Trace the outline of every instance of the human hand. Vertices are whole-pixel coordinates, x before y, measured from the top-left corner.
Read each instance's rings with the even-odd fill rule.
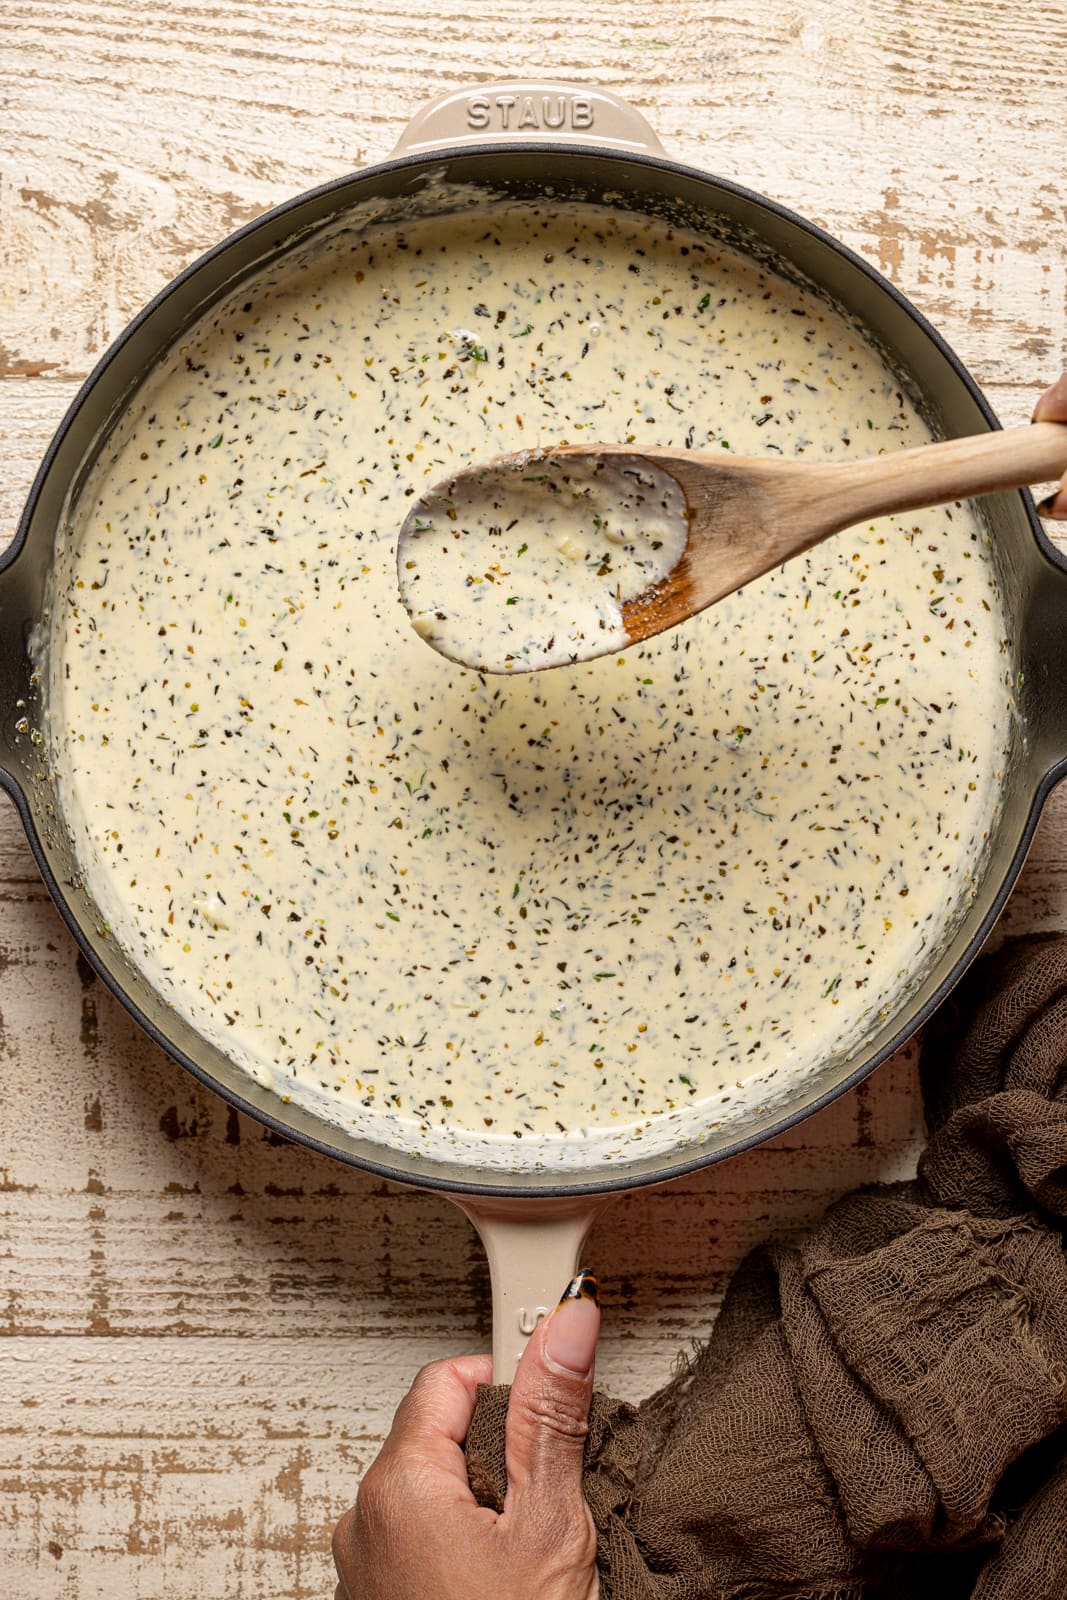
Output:
[[[362,1481],[355,1506],[342,1517],[334,1533],[333,1550],[340,1579],[334,1600],[597,1600],[596,1531],[582,1492],[582,1465],[600,1315],[596,1276],[584,1270],[569,1284],[557,1309],[535,1329],[514,1376],[506,1421],[507,1496],[501,1514],[478,1505],[469,1487],[462,1446],[474,1411],[477,1385],[492,1380],[489,1356],[470,1356],[437,1362],[423,1369],[398,1409],[389,1436]]]
[[[1058,381],[1045,391],[1038,401],[1033,413],[1032,421],[1067,422],[1067,374],[1063,374]],[[1036,510],[1044,517],[1059,520],[1067,520],[1067,474],[1065,474],[1058,489],[1039,503]]]

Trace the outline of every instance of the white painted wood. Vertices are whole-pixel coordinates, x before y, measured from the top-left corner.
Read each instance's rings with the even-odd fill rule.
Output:
[[[473,79],[542,73],[612,87],[645,112],[670,152],[777,197],[824,224],[888,274],[928,314],[983,383],[1004,422],[1024,422],[1041,387],[1067,365],[1067,266],[1061,134],[1067,13],[1061,0],[1010,7],[897,0],[690,4],[688,0],[549,0],[534,13],[518,0],[442,7],[420,0],[179,0],[159,8],[122,0],[5,0],[0,22],[0,542],[10,538],[37,462],[81,378],[142,303],[203,249],[269,205],[389,152],[408,115],[428,95]],[[322,1600],[332,1591],[327,1541],[416,1366],[435,1355],[487,1345],[489,1283],[474,1233],[454,1208],[433,1197],[394,1190],[273,1139],[202,1091],[155,1049],[79,965],[7,803],[0,808],[0,1594],[11,1600]],[[913,1058],[906,1054],[792,1136],[669,1189],[632,1194],[604,1213],[588,1249],[605,1282],[604,1386],[636,1399],[663,1379],[677,1350],[707,1327],[729,1272],[760,1237],[800,1227],[854,1184],[909,1171],[922,1133]],[[1067,926],[1067,799],[1051,803],[1002,926],[1010,931]]]

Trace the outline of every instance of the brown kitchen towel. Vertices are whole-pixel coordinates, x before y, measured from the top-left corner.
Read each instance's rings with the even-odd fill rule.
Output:
[[[915,1182],[860,1190],[836,1204],[801,1243],[765,1245],[741,1264],[707,1344],[683,1362],[672,1382],[638,1407],[597,1394],[586,1448],[585,1492],[596,1522],[603,1600],[1040,1600],[1067,1598],[1067,937],[1016,941],[978,965],[928,1031],[920,1064],[931,1134]],[[507,1388],[487,1388],[481,1395],[466,1447],[471,1482],[482,1503],[499,1507],[505,1487],[503,1428]]]

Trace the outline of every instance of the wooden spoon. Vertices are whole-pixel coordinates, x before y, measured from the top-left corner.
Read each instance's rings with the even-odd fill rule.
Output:
[[[401,596],[419,633],[448,658],[488,672],[520,672],[585,660],[639,643],[680,623],[834,533],[874,517],[1059,478],[1067,469],[1067,423],[1044,422],[845,462],[814,462],[608,445],[565,446],[498,457],[439,483],[416,503],[401,529],[397,558]]]

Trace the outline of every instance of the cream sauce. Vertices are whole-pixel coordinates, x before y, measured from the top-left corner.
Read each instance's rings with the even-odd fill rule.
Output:
[[[630,644],[621,607],[661,583],[679,562],[688,540],[686,496],[672,475],[636,457],[567,458],[536,450],[460,473],[419,498],[400,528],[397,564],[400,593],[416,631],[447,658],[490,672],[529,671],[589,660]]]
[[[375,1139],[486,1165],[583,1164],[663,1149],[732,1115],[740,1083],[757,1100],[871,1036],[909,989],[980,881],[1011,714],[1001,614],[982,528],[967,505],[884,520],[838,536],[652,644],[552,674],[489,679],[447,663],[414,634],[396,591],[395,535],[413,498],[463,465],[497,453],[583,439],[842,458],[924,442],[930,434],[876,353],[828,305],[731,250],[627,214],[501,204],[487,211],[339,235],[213,312],[145,385],[97,464],[61,538],[49,655],[50,742],[61,804],[90,889],[120,943],[175,1008],[254,1077]]]

